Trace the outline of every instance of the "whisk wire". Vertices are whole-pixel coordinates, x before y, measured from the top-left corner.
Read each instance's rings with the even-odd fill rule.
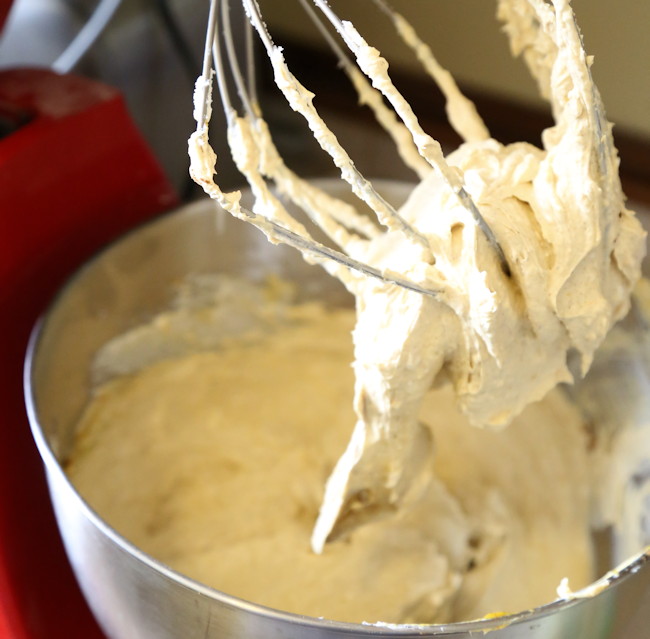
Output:
[[[192,170],[194,176],[209,194],[234,215],[255,225],[275,241],[280,241],[299,250],[310,260],[327,265],[338,265],[357,273],[391,283],[411,291],[428,296],[439,296],[442,292],[429,287],[425,287],[393,273],[387,273],[312,239],[306,231],[297,232],[286,227],[276,221],[240,205],[238,196],[224,194],[214,182],[211,176],[213,169],[206,167],[203,162],[193,163]],[[211,0],[209,29],[207,33],[203,72],[197,85],[198,96],[197,131],[194,135],[199,147],[207,142],[207,130],[211,114],[212,78],[216,74],[217,83],[230,127],[235,127],[243,122],[237,115],[229,96],[228,85],[219,38],[219,16],[218,9],[224,9],[223,5],[219,6],[219,0]],[[251,119],[258,124],[264,123],[255,113],[257,109],[246,90],[242,89],[242,101],[252,107],[254,113]],[[236,76],[234,69],[238,66],[237,56],[228,54],[230,71]],[[347,205],[330,198],[336,208]],[[259,189],[263,188],[260,182],[251,174],[252,181],[256,182]],[[229,25],[229,19],[223,21],[227,29]],[[240,89],[246,84],[240,81]]]
[[[380,56],[368,55],[371,49],[351,23],[344,23],[333,11],[325,0],[313,0],[315,5],[320,9],[341,36],[343,40],[354,54],[361,69],[392,105],[395,111],[412,134],[416,146],[422,156],[440,176],[450,189],[455,193],[463,207],[467,209],[495,252],[505,275],[510,277],[511,271],[502,249],[493,232],[459,178],[446,162],[440,144],[422,129],[409,103],[394,86],[387,72],[388,66]]]
[[[417,34],[413,26],[383,0],[373,0],[374,4],[384,13],[388,16],[399,36],[406,46],[410,48],[421,64],[424,70],[434,81],[444,96],[446,103],[446,112],[450,124],[464,141],[479,141],[489,139],[490,135],[488,128],[476,109],[475,104],[461,92],[451,73],[438,62],[431,49]]]
[[[207,191],[239,217],[243,216],[275,239],[294,246],[317,261],[332,260],[346,268],[425,294],[439,296],[441,292],[354,259],[354,248],[365,241],[357,235],[351,235],[346,228],[360,232],[367,238],[377,236],[377,228],[350,206],[328,196],[332,206],[324,207],[325,195],[286,167],[272,142],[257,99],[252,35],[253,29],[261,41],[272,64],[277,83],[289,105],[303,116],[322,149],[328,153],[355,195],[367,204],[384,227],[401,233],[421,249],[425,260],[433,260],[428,240],[400,216],[359,171],[350,157],[326,125],[311,102],[311,95],[290,72],[280,48],[276,46],[262,18],[257,0],[241,0],[247,16],[247,70],[244,78],[234,45],[228,0],[211,0],[202,75],[197,84],[197,130],[205,131],[207,145],[207,125],[211,116],[212,79],[214,73],[231,134],[249,135],[258,147],[257,151],[249,149],[243,152],[256,154],[254,162],[234,159],[260,199],[262,214],[245,209],[218,189],[211,176],[203,175],[199,180]],[[403,158],[422,177],[433,168],[440,173],[472,215],[497,255],[505,274],[509,274],[509,268],[501,247],[469,195],[448,166],[438,143],[422,131],[408,103],[395,89],[387,93],[375,75],[359,61],[358,41],[364,43],[349,24],[348,32],[326,2],[313,0],[314,4],[333,26],[356,57],[362,73],[336,42],[306,0],[299,0],[327,38],[358,93],[367,101],[386,130],[392,133]],[[292,217],[267,187],[264,178],[273,180],[343,251],[336,250],[315,241],[303,226]],[[232,104],[228,84],[233,82],[249,124],[243,122]],[[393,110],[384,105],[382,94],[387,98]],[[230,77],[226,74],[224,52]],[[409,153],[405,140],[413,147]],[[367,79],[380,86],[373,88]],[[423,168],[422,158],[429,164]]]
[[[229,0],[221,0],[221,21],[223,26],[224,44],[228,61],[228,65],[244,110],[250,117],[254,117],[255,112],[251,98],[250,87],[251,82],[246,82],[243,77],[235,49],[232,31],[231,17],[229,7]],[[249,79],[254,70],[248,69]],[[251,64],[251,58],[247,58],[247,65]]]
[[[248,94],[250,98],[251,105],[255,108],[259,115],[259,102],[257,93],[255,52],[254,41],[254,33],[252,25],[246,20],[244,25],[245,33],[245,42],[246,60],[247,76],[246,74]]]
[[[310,0],[299,0],[302,6],[338,59],[340,67],[348,77],[357,93],[360,104],[366,104],[372,111],[377,121],[392,139],[402,160],[421,180],[431,171],[431,167],[419,154],[414,144],[410,133],[392,110],[387,107],[380,92],[375,89],[343,50],[323,23]]]
[[[202,64],[202,72],[200,78],[200,82],[197,86],[197,91],[200,91],[200,99],[195,99],[195,103],[198,102],[198,113],[195,115],[199,128],[206,128],[211,116],[212,88],[212,84],[213,66],[215,62],[213,51],[213,46],[217,24],[217,4],[216,0],[211,0],[209,9],[208,24]]]
[[[274,145],[262,116],[260,106],[247,93],[246,84],[243,80],[234,46],[227,47],[229,68],[238,87],[247,116],[251,123],[252,129],[258,137],[257,148],[266,150],[262,155],[267,158],[272,157],[272,161],[259,160],[259,172],[254,169],[250,166],[240,166],[241,170],[250,180],[259,184],[260,172],[267,178],[272,179],[291,200],[296,204],[338,245],[348,247],[353,243],[361,241],[359,237],[350,235],[343,227],[343,223],[351,230],[362,233],[366,239],[378,236],[378,229],[369,219],[358,215],[354,208],[337,199],[327,195],[314,187],[287,168]],[[314,204],[315,198],[311,196],[318,191],[318,197],[327,204],[327,210]],[[290,226],[294,223],[287,212],[282,211],[281,215]],[[224,29],[230,29],[229,17],[223,16]],[[265,199],[270,200],[275,197],[268,191]],[[300,231],[308,238],[307,230],[301,227]],[[277,201],[274,206],[279,212],[281,205]],[[301,188],[295,189],[297,183]],[[232,42],[232,35],[228,39]],[[243,127],[243,123],[238,124]]]
[[[285,61],[280,48],[276,47],[262,20],[256,0],[243,0],[252,23],[259,35],[273,65],[277,84],[291,107],[304,117],[311,131],[323,150],[327,152],[341,172],[341,176],[351,187],[353,192],[375,212],[380,223],[389,229],[399,231],[415,244],[423,247],[430,257],[430,248],[427,239],[405,221],[398,213],[373,187],[371,183],[359,172],[351,158],[326,125],[311,102],[311,96],[290,71]]]

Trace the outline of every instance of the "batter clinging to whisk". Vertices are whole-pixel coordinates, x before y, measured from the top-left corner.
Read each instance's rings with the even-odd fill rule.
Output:
[[[358,419],[349,444],[330,477],[312,539],[314,550],[359,524],[391,511],[418,492],[430,472],[428,429],[416,420],[423,395],[433,384],[446,380],[453,385],[461,409],[475,425],[503,426],[526,405],[543,397],[554,385],[573,379],[566,360],[576,358],[581,374],[588,369],[594,353],[613,324],[626,314],[645,248],[645,236],[633,213],[626,209],[618,175],[618,158],[569,0],[498,0],[498,11],[515,55],[522,55],[552,109],[556,125],[544,132],[542,150],[527,143],[504,145],[491,138],[479,115],[404,19],[378,0],[374,3],[388,13],[403,39],[412,46],[445,95],[451,123],[466,141],[445,158],[438,142],[423,131],[408,104],[390,81],[387,63],[349,22],[341,21],[324,1],[303,2],[309,12],[332,24],[357,63],[334,44],[360,96],[396,141],[399,154],[417,172],[421,180],[402,209],[395,211],[360,173],[312,104],[312,94],[295,79],[265,28],[255,0],[243,0],[246,10],[268,53],[278,86],[292,108],[302,114],[316,139],[333,160],[356,195],[374,211],[375,225],[352,208],[328,196],[287,168],[278,153],[254,96],[248,92],[226,38],[228,61],[242,100],[244,115],[236,113],[226,87],[220,46],[216,46],[215,67],[228,122],[231,151],[257,198],[252,212],[240,207],[238,193],[224,194],[214,182],[215,156],[208,142],[213,39],[219,38],[217,2],[213,2],[203,75],[196,84],[197,130],[190,139],[191,174],[207,193],[233,214],[260,227],[272,241],[292,244],[343,282],[357,299],[357,325],[355,329],[355,410]],[[335,248],[314,242],[306,228],[292,217],[267,185],[269,181],[325,231]],[[222,18],[227,21],[227,2],[222,2]]]

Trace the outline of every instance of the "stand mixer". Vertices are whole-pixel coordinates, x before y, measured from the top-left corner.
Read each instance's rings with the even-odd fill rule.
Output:
[[[108,240],[118,236],[136,223],[179,203],[176,193],[132,121],[119,92],[106,85],[72,75],[59,75],[48,69],[11,69],[0,72],[0,121],[4,125],[0,142],[0,210],[3,221],[3,244],[0,260],[0,297],[4,311],[1,322],[5,345],[0,373],[4,413],[0,435],[0,636],[15,639],[98,637],[102,636],[84,603],[67,564],[57,534],[39,462],[29,438],[21,393],[21,368],[30,329],[44,305],[74,268]],[[0,2],[0,17],[5,18],[12,2]]]

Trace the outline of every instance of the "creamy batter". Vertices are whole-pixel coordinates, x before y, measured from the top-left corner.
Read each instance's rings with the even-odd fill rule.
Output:
[[[500,0],[497,8],[515,54],[522,54],[552,109],[556,126],[544,132],[542,149],[523,143],[506,146],[491,138],[479,116],[399,16],[395,25],[444,89],[452,122],[466,142],[445,158],[438,142],[427,135],[389,77],[387,61],[346,21],[335,25],[369,82],[355,82],[362,101],[380,109],[380,93],[398,116],[391,128],[401,153],[422,179],[404,206],[396,212],[361,174],[315,109],[311,95],[288,70],[280,49],[265,42],[278,86],[358,196],[375,214],[377,224],[298,177],[285,166],[259,113],[228,113],[230,144],[236,163],[249,182],[256,202],[251,212],[239,206],[239,193],[224,194],[214,182],[215,160],[203,119],[190,141],[191,174],[227,211],[260,227],[272,241],[290,240],[347,286],[356,298],[353,357],[346,349],[351,314],[316,314],[257,336],[180,360],[158,362],[133,376],[109,382],[87,413],[71,473],[91,502],[132,540],[180,570],[229,592],[283,609],[342,620],[427,621],[474,617],[499,609],[518,610],[550,600],[561,576],[575,588],[593,578],[589,533],[590,459],[582,420],[554,388],[562,382],[585,373],[609,329],[628,312],[630,291],[639,277],[646,237],[634,215],[625,208],[614,145],[568,0]],[[368,277],[303,243],[312,237],[267,186],[268,178],[309,216],[347,256],[381,272],[389,281]],[[137,492],[103,492],[96,473],[115,467],[123,457],[151,474],[164,467],[166,479],[142,480]],[[334,462],[353,420],[357,421],[344,454]],[[320,507],[320,487],[333,466]],[[511,424],[504,432],[476,428]],[[195,452],[183,453],[176,434]],[[347,363],[353,359],[354,395]],[[121,442],[113,456],[108,438]]]
[[[350,257],[432,293],[426,295],[353,272],[334,262],[323,263],[358,299],[355,332],[355,430],[327,484],[324,501],[312,537],[313,550],[321,552],[326,542],[385,512],[391,512],[420,487],[429,433],[416,420],[424,393],[432,386],[446,381],[452,385],[459,407],[475,426],[501,427],[559,383],[573,380],[566,360],[579,360],[580,374],[587,371],[596,350],[613,324],[625,315],[645,248],[644,232],[633,214],[625,208],[618,172],[617,154],[568,0],[500,0],[497,8],[515,54],[521,54],[550,104],[556,125],[544,132],[542,150],[524,142],[505,146],[492,139],[478,115],[401,17],[395,17],[397,29],[444,90],[451,121],[466,141],[446,158],[437,142],[423,131],[410,107],[391,82],[386,61],[348,22],[334,24],[371,85],[355,82],[361,101],[370,104],[379,92],[398,117],[400,155],[421,160],[411,163],[423,178],[404,207],[395,212],[361,175],[314,107],[312,94],[289,72],[280,49],[266,42],[277,84],[292,108],[302,114],[322,148],[329,153],[356,195],[372,209],[384,231],[365,230],[356,211],[341,207],[284,167],[262,119],[252,113],[246,119],[229,112],[229,139],[234,158],[256,196],[253,214],[240,209],[237,194],[223,194],[213,181],[215,157],[208,144],[206,127],[200,126],[190,140],[191,172],[208,193],[234,214],[260,226],[274,242],[284,240],[270,220],[307,239],[308,231],[287,212],[263,181],[266,176],[309,214]],[[405,148],[404,131],[410,136],[410,151]]]
[[[457,408],[449,387],[427,394],[419,418],[431,424],[436,445],[433,459],[437,478],[394,516],[360,528],[345,541],[328,544],[322,555],[312,553],[308,539],[321,502],[324,482],[347,439],[352,421],[353,353],[350,333],[355,321],[353,310],[326,311],[315,305],[283,308],[239,282],[218,281],[220,309],[205,307],[171,311],[109,343],[98,355],[94,372],[107,379],[84,415],[67,472],[85,500],[124,537],[173,568],[222,591],[283,610],[344,621],[425,622],[467,619],[498,611],[517,611],[552,600],[562,577],[569,577],[572,588],[585,585],[594,577],[589,520],[590,452],[582,418],[558,390],[526,410],[506,432],[473,429]],[[219,341],[207,340],[211,350],[153,357],[148,345],[187,326],[195,327],[208,316]],[[229,293],[236,289],[249,304],[234,300]],[[248,326],[244,334],[234,335],[235,324]]]

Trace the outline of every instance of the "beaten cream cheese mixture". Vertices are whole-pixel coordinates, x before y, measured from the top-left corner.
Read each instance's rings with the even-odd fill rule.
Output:
[[[315,109],[310,94],[288,70],[279,47],[267,48],[277,83],[293,109],[301,113],[356,195],[373,210],[383,230],[292,172],[283,163],[260,116],[229,113],[229,140],[234,158],[256,197],[253,212],[240,208],[239,193],[224,194],[214,182],[215,160],[203,121],[190,141],[191,174],[228,212],[257,225],[275,242],[287,238],[277,225],[305,239],[310,236],[265,184],[269,177],[285,197],[299,204],[349,257],[430,292],[425,294],[367,276],[303,250],[339,278],[356,298],[356,313],[314,311],[251,341],[234,341],[214,351],[160,362],[102,388],[84,420],[70,472],[90,502],[132,541],[181,571],[232,594],[286,610],[347,621],[426,622],[474,617],[496,610],[518,610],[550,600],[562,576],[576,588],[593,578],[589,522],[589,452],[581,418],[554,387],[573,379],[568,363],[584,374],[610,328],[626,314],[645,250],[645,235],[633,213],[626,209],[618,175],[617,154],[568,0],[500,0],[497,9],[515,54],[521,54],[550,104],[556,125],[543,133],[543,149],[526,143],[504,145],[491,138],[476,111],[457,99],[454,83],[443,86],[452,123],[466,141],[446,158],[390,81],[387,63],[348,22],[339,31],[370,83],[354,84],[367,104],[380,92],[400,118],[391,127],[402,156],[415,167],[421,181],[397,212],[362,177]],[[116,465],[132,457],[140,480],[126,474],[124,490],[106,490],[98,479]],[[399,30],[430,68],[434,58],[405,23],[397,20]],[[349,352],[347,334],[353,329],[354,352]],[[339,457],[354,420],[352,438]],[[114,458],[109,440],[119,442]]]
[[[214,182],[216,156],[208,144],[207,124],[202,121],[190,140],[191,174],[230,213],[259,226],[273,242],[287,239],[277,225],[303,238],[310,236],[266,186],[265,177],[274,180],[280,193],[300,206],[348,256],[433,293],[426,295],[357,272],[335,262],[324,261],[303,247],[306,258],[320,262],[352,291],[357,303],[354,367],[356,424],[349,443],[330,476],[312,538],[313,551],[321,553],[327,541],[396,508],[426,481],[428,432],[416,420],[424,394],[433,384],[450,383],[462,413],[476,426],[502,427],[561,382],[572,381],[567,361],[576,359],[583,374],[611,326],[626,314],[645,250],[645,235],[635,215],[626,208],[618,174],[617,153],[568,0],[500,0],[497,9],[515,54],[521,54],[551,107],[556,125],[544,132],[542,150],[528,143],[504,145],[491,138],[475,110],[464,108],[448,85],[443,85],[451,121],[466,141],[445,158],[439,144],[422,130],[412,110],[390,80],[387,61],[346,21],[338,30],[370,84],[358,86],[360,101],[370,103],[378,91],[401,119],[389,127],[413,139],[410,154],[399,146],[402,156],[416,155],[428,168],[417,167],[422,180],[398,213],[371,188],[315,109],[312,94],[290,73],[279,47],[266,45],[278,85],[291,107],[304,116],[314,136],[331,157],[356,195],[372,209],[385,231],[368,230],[357,213],[291,172],[283,163],[260,116],[228,113],[230,146],[236,163],[249,182],[256,201],[252,212],[239,205],[239,193],[224,194]],[[403,38],[430,64],[433,54],[398,20]]]
[[[97,356],[94,374],[105,379],[83,417],[67,472],[85,500],[126,539],[181,573],[230,594],[282,610],[343,621],[426,622],[466,619],[497,611],[517,611],[552,600],[562,578],[569,577],[572,588],[587,585],[594,576],[589,520],[590,478],[588,439],[581,416],[558,390],[541,402],[531,405],[503,433],[473,428],[458,409],[450,387],[427,393],[419,416],[433,432],[435,478],[395,515],[357,529],[350,537],[328,544],[320,556],[312,552],[308,539],[323,496],[323,485],[350,433],[353,387],[351,330],[356,319],[353,310],[326,310],[318,304],[288,306],[285,311],[243,282],[215,281],[221,307],[171,311],[109,343]],[[149,345],[166,338],[172,343],[190,327],[213,349],[154,358]],[[200,328],[212,325],[218,344]]]

